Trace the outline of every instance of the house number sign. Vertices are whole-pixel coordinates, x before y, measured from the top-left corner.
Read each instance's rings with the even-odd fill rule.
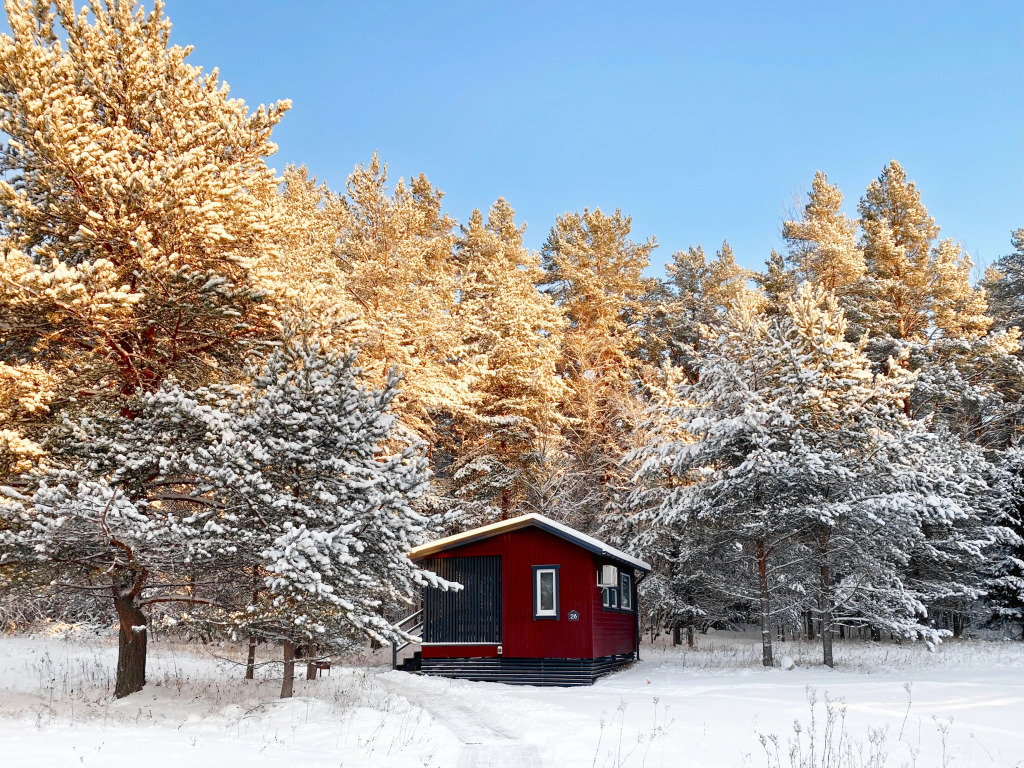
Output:
[[[568,620],[573,621],[578,621],[580,616],[577,610],[571,610],[568,615]]]

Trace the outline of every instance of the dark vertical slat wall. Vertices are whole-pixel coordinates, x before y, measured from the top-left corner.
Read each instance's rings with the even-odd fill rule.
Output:
[[[425,567],[447,580],[462,583],[463,589],[455,593],[434,589],[425,590],[424,641],[430,643],[501,643],[501,556],[496,556],[432,558],[424,563]]]

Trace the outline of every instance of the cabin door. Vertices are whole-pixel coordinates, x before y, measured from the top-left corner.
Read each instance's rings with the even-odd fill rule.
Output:
[[[501,556],[479,556],[475,557],[453,557],[428,559],[423,566],[448,581],[454,581],[463,585],[463,589],[456,592],[430,588],[425,589],[424,608],[424,642],[433,643],[500,644],[502,640]]]

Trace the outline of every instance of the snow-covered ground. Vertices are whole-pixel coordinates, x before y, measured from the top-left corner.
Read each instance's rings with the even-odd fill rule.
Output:
[[[195,768],[235,766],[406,766],[541,765],[557,768],[611,766],[790,766],[792,745],[800,738],[793,766],[1024,766],[1024,646],[1018,642],[962,642],[942,644],[933,654],[923,646],[850,642],[837,645],[837,669],[820,667],[815,647],[788,642],[777,649],[795,660],[795,669],[762,669],[757,644],[733,633],[702,636],[699,650],[645,648],[645,661],[584,689],[533,688],[419,677],[372,666],[335,667],[328,678],[297,682],[295,699],[278,701],[280,667],[267,665],[256,683],[240,680],[241,648],[153,643],[146,690],[117,702],[109,699],[117,648],[109,637],[74,634],[0,637],[0,766],[169,766]],[[845,761],[821,759],[826,750],[846,755]],[[816,761],[810,761],[812,729]]]

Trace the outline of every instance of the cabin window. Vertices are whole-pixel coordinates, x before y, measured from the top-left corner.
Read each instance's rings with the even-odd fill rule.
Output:
[[[620,573],[620,606],[622,610],[632,610],[632,587],[630,574]]]
[[[534,618],[558,618],[558,584],[559,566],[533,566],[534,590]]]
[[[620,571],[614,586],[601,585],[602,601],[602,607],[607,610],[633,611],[632,588],[632,575]],[[601,576],[599,572],[599,585]]]

